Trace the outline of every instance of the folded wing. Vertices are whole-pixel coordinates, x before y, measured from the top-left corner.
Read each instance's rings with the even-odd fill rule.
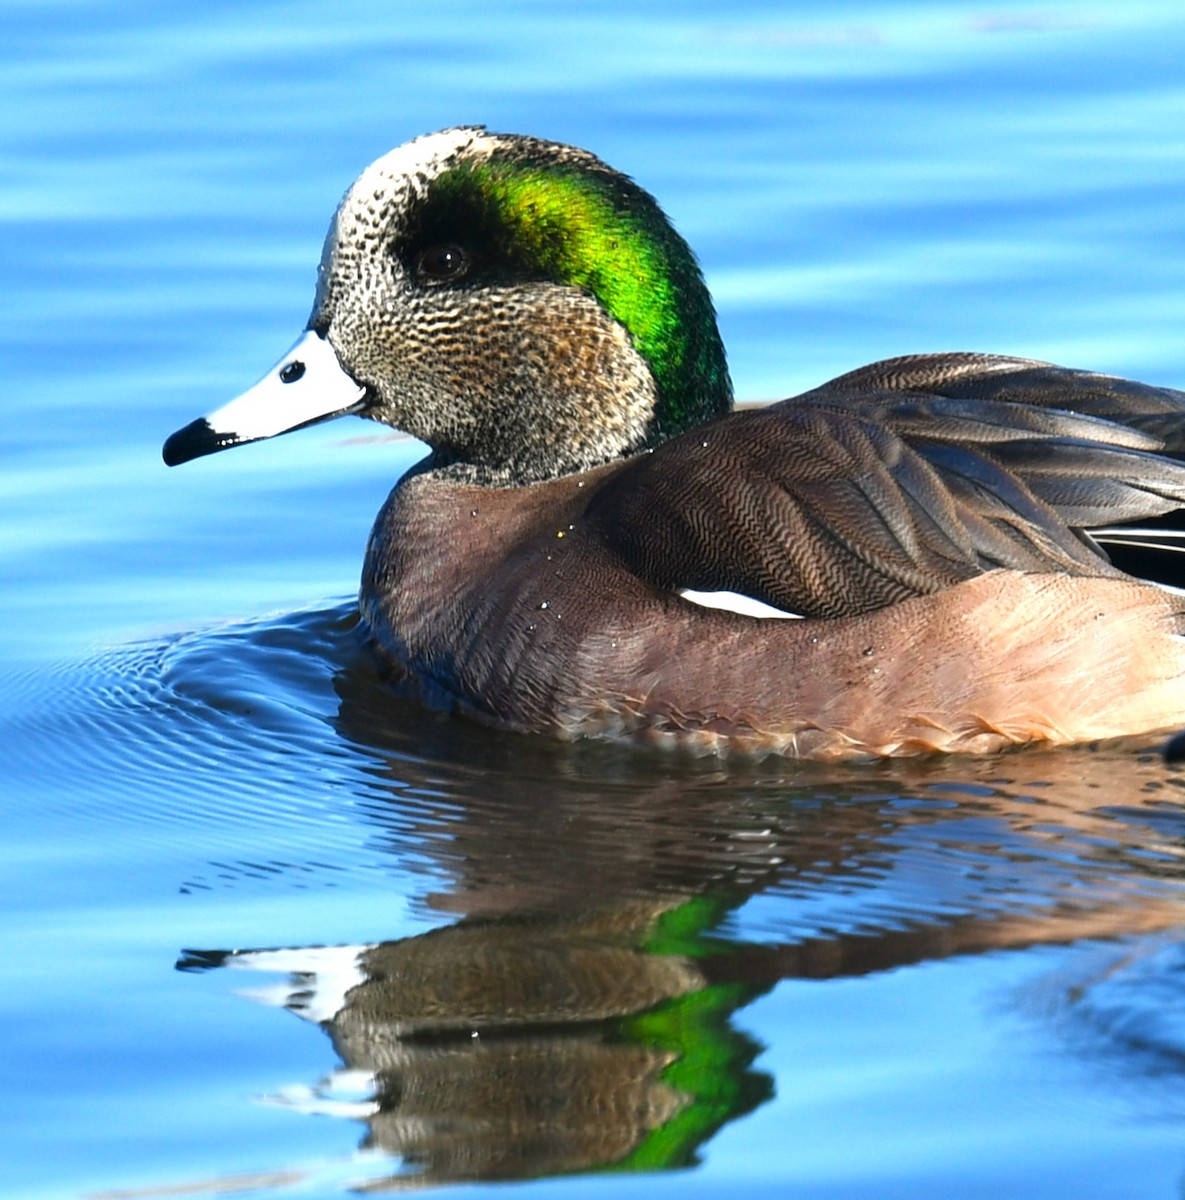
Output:
[[[736,592],[800,615],[832,617],[867,612],[999,568],[1100,576],[1119,574],[1091,532],[1153,519],[1185,506],[1185,466],[1170,456],[1185,440],[1185,394],[1022,360],[978,355],[934,355],[876,363],[791,400],[691,432],[634,461],[588,512],[607,540],[635,571],[662,588]]]

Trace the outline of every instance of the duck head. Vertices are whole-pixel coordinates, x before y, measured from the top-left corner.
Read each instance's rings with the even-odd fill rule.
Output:
[[[568,146],[466,126],[423,136],[388,153],[363,171],[337,208],[324,244],[313,309],[303,336],[261,381],[231,403],[171,435],[162,452],[169,465],[350,413],[391,425],[429,444],[439,464],[459,463],[494,478],[523,483],[589,468],[650,446],[729,410],[732,391],[712,304],[695,258],[650,195],[588,152]]]

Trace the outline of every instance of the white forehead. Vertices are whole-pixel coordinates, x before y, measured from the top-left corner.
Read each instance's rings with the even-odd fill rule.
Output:
[[[314,315],[324,308],[335,269],[343,259],[354,260],[364,255],[364,248],[387,222],[423,195],[433,180],[443,171],[463,157],[472,160],[489,156],[505,139],[486,133],[481,127],[456,127],[420,136],[390,151],[365,168],[350,187],[336,210],[324,243],[318,275]]]
[[[393,149],[376,160],[361,173],[350,188],[343,203],[358,202],[365,204],[372,198],[377,199],[389,191],[392,185],[418,190],[463,154],[467,158],[486,157],[494,148],[498,140],[476,127],[458,127],[420,136]]]

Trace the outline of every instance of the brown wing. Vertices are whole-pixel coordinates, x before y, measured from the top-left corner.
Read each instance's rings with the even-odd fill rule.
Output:
[[[893,391],[913,391],[946,397],[1022,404],[1038,410],[1058,409],[1098,417],[1153,436],[1159,441],[1162,453],[1185,458],[1185,391],[1154,386],[1114,376],[1066,368],[1034,360],[974,353],[944,353],[901,357],[877,362],[835,379],[799,399],[806,401],[831,397],[850,404],[854,397]],[[1139,529],[1096,528],[1095,537],[1106,549],[1113,562],[1126,572],[1180,586],[1185,585],[1185,512],[1178,511],[1152,520]]]
[[[606,541],[636,573],[661,587],[735,591],[806,616],[839,616],[865,612],[944,587],[996,567],[1087,575],[1117,574],[1083,530],[1101,524],[1145,519],[1185,504],[1185,467],[1159,455],[1160,439],[1122,424],[1005,399],[875,389],[873,368],[866,368],[850,392],[837,381],[801,398],[739,414],[679,437],[631,464],[598,496],[588,513]]]
[[[878,361],[839,377],[797,398],[801,401],[837,399],[846,404],[859,397],[894,392],[922,393],[950,398],[1018,403],[1038,410],[1058,409],[1103,419],[1151,433],[1161,440],[1170,454],[1185,452],[1185,392],[1149,385],[1119,377],[1057,366],[1039,361],[996,355],[953,352],[908,356]]]

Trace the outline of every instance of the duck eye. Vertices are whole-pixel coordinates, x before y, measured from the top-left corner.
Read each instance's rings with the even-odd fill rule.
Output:
[[[470,266],[469,256],[460,246],[453,244],[439,244],[430,247],[420,252],[415,261],[416,275],[422,279],[435,282],[456,279],[464,275]]]

